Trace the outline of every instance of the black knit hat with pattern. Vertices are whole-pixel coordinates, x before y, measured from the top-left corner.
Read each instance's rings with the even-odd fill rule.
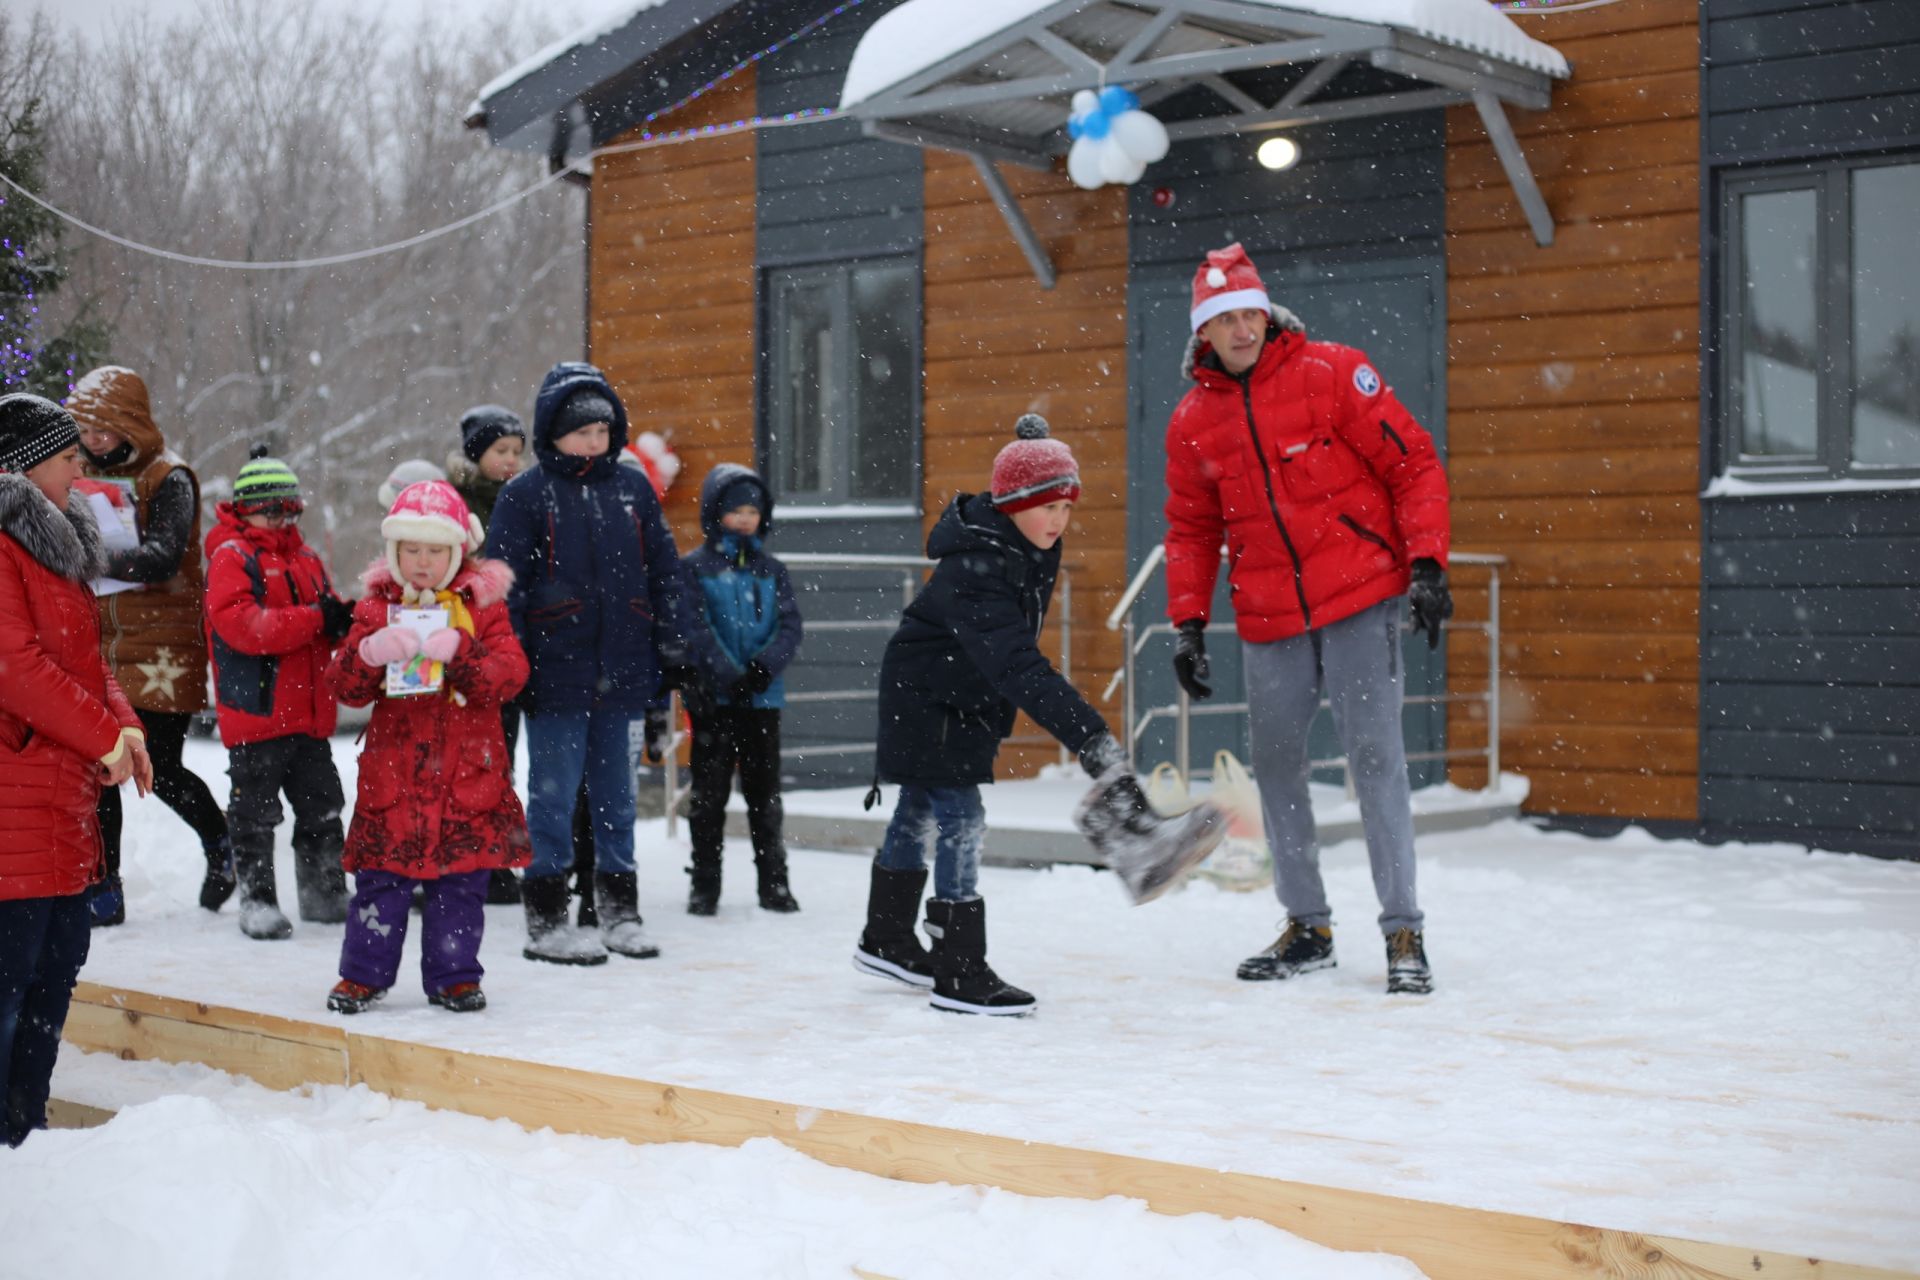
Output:
[[[28,393],[13,393],[0,398],[0,472],[23,473],[79,443],[78,426],[70,413],[54,401]]]

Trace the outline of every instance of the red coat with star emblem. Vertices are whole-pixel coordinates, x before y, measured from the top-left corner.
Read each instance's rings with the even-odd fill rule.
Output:
[[[528,662],[513,632],[505,598],[513,576],[504,563],[474,558],[462,566],[449,588],[463,596],[474,625],[447,666],[445,685],[438,695],[384,696],[385,667],[370,667],[357,654],[361,641],[388,624],[388,607],[401,600],[401,591],[384,560],[376,561],[362,578],[367,593],[356,606],[353,625],[326,675],[341,701],[351,706],[374,705],[359,764],[357,800],[343,859],[347,871],[378,870],[424,880],[485,869],[527,866],[531,853],[523,809],[512,786],[500,705],[520,691],[528,676]]]
[[[1411,561],[1428,557],[1446,564],[1450,539],[1448,484],[1431,438],[1386,386],[1360,350],[1307,339],[1304,333],[1274,325],[1257,363],[1243,378],[1228,374],[1204,342],[1193,348],[1188,371],[1195,383],[1173,413],[1167,434],[1166,550],[1169,619],[1209,619],[1222,545],[1226,547],[1237,631],[1248,642],[1273,642],[1349,617],[1409,589]]]

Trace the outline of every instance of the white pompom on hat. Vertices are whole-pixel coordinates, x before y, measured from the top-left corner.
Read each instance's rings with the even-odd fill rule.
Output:
[[[484,538],[482,527],[456,489],[443,479],[410,484],[398,494],[380,528],[386,543],[387,564],[396,582],[404,582],[398,561],[398,543],[411,542],[453,547],[445,577],[434,585],[436,590],[444,590],[457,574],[465,557],[478,549]]]
[[[1191,298],[1191,327],[1196,332],[1211,318],[1229,311],[1251,309],[1272,313],[1273,305],[1253,263],[1241,244],[1236,242],[1224,248],[1210,251],[1194,275]]]

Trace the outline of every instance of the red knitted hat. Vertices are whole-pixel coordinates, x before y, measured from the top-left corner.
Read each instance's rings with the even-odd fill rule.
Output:
[[[1241,244],[1236,242],[1222,249],[1210,251],[1194,275],[1191,298],[1191,328],[1197,332],[1206,321],[1225,312],[1248,308],[1271,312],[1272,304],[1254,265]]]
[[[1022,416],[1015,425],[1016,440],[1001,448],[994,461],[991,484],[991,502],[1002,511],[1012,513],[1060,500],[1077,501],[1081,491],[1078,468],[1069,446],[1049,437],[1050,428],[1043,417],[1031,413]]]

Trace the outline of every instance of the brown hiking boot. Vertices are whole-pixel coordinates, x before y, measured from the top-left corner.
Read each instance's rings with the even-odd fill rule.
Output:
[[[1409,928],[1402,928],[1389,935],[1386,941],[1387,953],[1387,993],[1392,994],[1429,994],[1433,988],[1431,972],[1424,950],[1422,933]]]
[[[1289,919],[1284,931],[1274,943],[1258,954],[1242,962],[1237,971],[1237,978],[1249,981],[1282,980],[1305,973],[1336,966],[1331,928],[1327,926],[1307,926]]]

